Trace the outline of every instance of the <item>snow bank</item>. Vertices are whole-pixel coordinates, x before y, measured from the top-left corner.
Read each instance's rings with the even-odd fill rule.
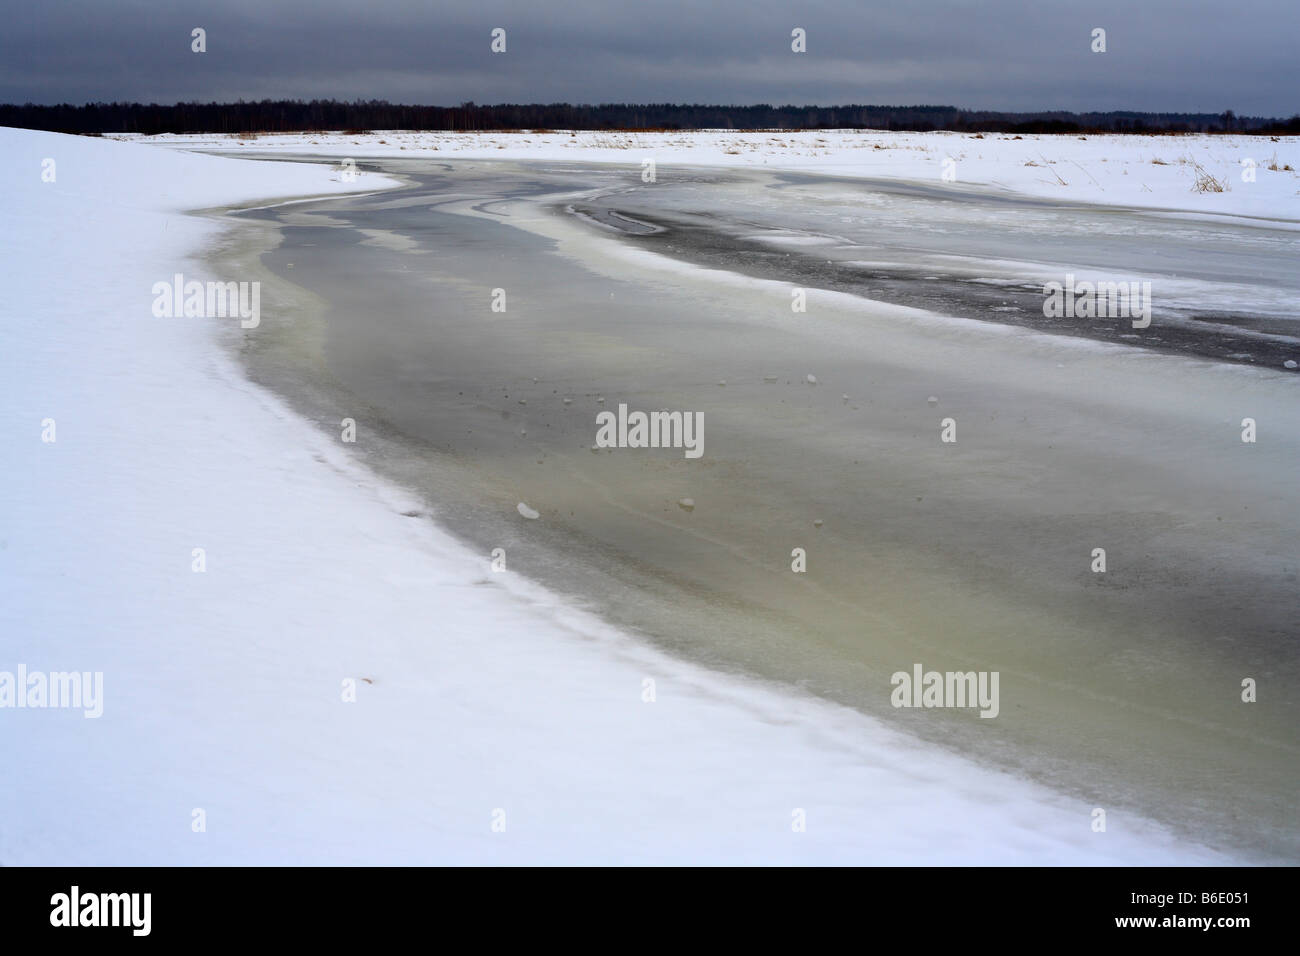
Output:
[[[358,135],[338,133],[266,134],[250,139],[211,135],[120,137],[191,149],[219,149],[251,152],[302,151],[353,158],[383,156],[526,160],[564,160],[627,164],[639,173],[643,159],[654,159],[657,168],[686,164],[814,171],[826,175],[947,183],[954,190],[978,186],[1061,200],[1293,220],[1300,220],[1300,137],[1180,135],[1030,135],[856,131],[743,132],[714,130],[667,133],[560,132],[476,133],[387,131]],[[1212,178],[1224,191],[1198,191],[1202,174]]]
[[[271,395],[249,384],[216,343],[220,318],[154,318],[152,284],[202,267],[188,259],[224,227],[177,211],[223,203],[389,185],[375,176],[344,184],[328,167],[244,162],[53,134],[0,130],[3,176],[3,259],[9,292],[0,306],[0,413],[5,491],[0,509],[0,670],[103,672],[103,716],[89,720],[78,710],[0,708],[0,745],[9,765],[0,794],[0,864],[722,862],[745,863],[1197,863],[1223,860],[1112,809],[1106,834],[1091,833],[1090,807],[912,741],[854,712],[671,660],[467,551],[417,512],[422,505],[376,479]],[[55,160],[56,180],[42,181],[43,159]],[[798,811],[806,812],[806,833],[791,828]],[[643,701],[647,678],[655,682],[655,702]]]

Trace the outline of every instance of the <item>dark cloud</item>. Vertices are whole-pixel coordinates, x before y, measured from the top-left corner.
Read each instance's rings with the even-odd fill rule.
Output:
[[[1290,0],[1243,0],[1228,6],[1199,0],[1078,3],[1006,0],[874,0],[667,2],[482,2],[450,4],[421,0],[215,0],[211,2],[106,0],[0,1],[0,101],[45,103],[102,100],[158,101],[282,98],[373,98],[437,104],[511,102],[939,103],[986,109],[1125,109],[1291,115],[1300,110],[1300,69],[1292,48],[1300,31],[1300,5]],[[506,28],[508,50],[500,56],[489,52],[490,30]],[[797,26],[807,30],[808,53],[790,52],[790,30]],[[1090,33],[1095,26],[1107,30],[1107,53],[1090,52]],[[190,30],[207,29],[208,52],[190,53]]]

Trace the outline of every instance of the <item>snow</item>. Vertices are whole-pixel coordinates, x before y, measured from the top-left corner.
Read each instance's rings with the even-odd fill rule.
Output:
[[[1233,215],[1300,221],[1300,138],[1193,134],[1120,135],[923,133],[843,130],[737,132],[726,130],[650,133],[579,131],[524,132],[441,132],[379,131],[355,135],[340,133],[261,134],[251,138],[206,134],[119,137],[187,149],[217,149],[250,153],[309,152],[327,156],[573,161],[625,164],[641,173],[643,160],[653,159],[657,177],[679,164],[816,171],[824,175],[940,183],[955,191],[975,187],[1070,201],[1185,211],[1201,215]],[[1221,184],[1224,192],[1196,192],[1198,166]]]
[[[6,491],[0,510],[0,669],[103,671],[103,716],[87,720],[80,710],[0,709],[0,746],[10,763],[0,795],[0,865],[351,863],[1231,863],[1113,808],[1104,834],[1091,832],[1091,806],[911,740],[858,713],[784,690],[673,660],[461,546],[423,514],[424,503],[372,476],[338,439],[305,423],[272,394],[249,383],[219,342],[238,319],[154,318],[150,287],[177,274],[208,275],[198,255],[230,226],[181,211],[393,185],[366,173],[348,184],[327,166],[247,162],[100,140],[3,129],[3,256],[9,293],[0,305],[0,415]],[[41,181],[43,159],[56,160],[57,181]],[[41,441],[47,418],[56,422],[56,441]],[[791,827],[806,812],[806,833]]]

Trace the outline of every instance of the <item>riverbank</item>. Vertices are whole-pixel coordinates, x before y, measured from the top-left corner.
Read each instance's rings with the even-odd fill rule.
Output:
[[[919,133],[870,130],[745,131],[713,130],[650,132],[520,130],[512,132],[394,131],[263,134],[118,135],[124,140],[185,149],[244,152],[249,154],[304,153],[340,158],[437,159],[582,162],[626,166],[638,172],[673,165],[808,171],[819,175],[940,184],[956,193],[971,187],[1047,199],[1149,209],[1176,210],[1203,216],[1242,216],[1295,222],[1300,214],[1300,138],[1194,134],[1098,135]]]

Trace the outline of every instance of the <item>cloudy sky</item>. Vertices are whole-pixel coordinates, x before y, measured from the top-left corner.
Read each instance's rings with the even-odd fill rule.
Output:
[[[619,102],[944,104],[977,109],[1125,109],[1289,116],[1300,112],[1300,3],[1295,0],[895,0],[650,0],[641,3],[585,0],[99,0],[0,0],[0,102],[172,101],[280,98],[376,98],[428,104],[523,102]],[[506,53],[492,54],[489,35],[496,26],[506,29]],[[207,53],[191,53],[191,29],[206,29]],[[807,53],[791,52],[791,29],[807,30]],[[1106,29],[1107,53],[1090,51],[1092,29]]]

